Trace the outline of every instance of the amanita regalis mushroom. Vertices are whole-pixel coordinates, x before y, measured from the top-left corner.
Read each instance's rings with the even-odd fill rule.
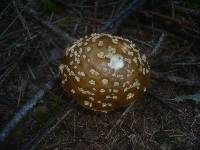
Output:
[[[90,36],[86,36],[75,42],[66,52],[65,60],[59,67],[62,83],[64,90],[71,93],[79,104],[86,108],[93,110],[105,112],[113,110],[120,107],[125,106],[136,100],[137,98],[145,92],[147,87],[149,83],[149,67],[148,63],[144,54],[141,56],[137,47],[130,41],[121,37],[100,33],[102,34],[91,34]]]

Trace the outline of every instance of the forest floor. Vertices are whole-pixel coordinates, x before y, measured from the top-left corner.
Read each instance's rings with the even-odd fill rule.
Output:
[[[129,0],[97,0],[93,2],[86,0],[68,0],[14,1],[1,0],[0,9],[0,128],[0,133],[8,126],[8,122],[31,100],[38,99],[32,106],[31,110],[24,113],[19,122],[13,126],[8,135],[1,144],[2,149],[33,149],[98,150],[127,150],[131,149],[138,150],[186,150],[200,150],[200,102],[200,93],[199,89],[200,85],[200,4],[198,1],[176,0],[164,1],[158,0],[146,2],[118,24],[110,28],[105,32],[111,32],[115,35],[125,37],[135,42],[148,57],[149,63],[151,67],[151,87],[149,87],[148,92],[138,99],[135,104],[109,113],[102,113],[90,111],[83,108],[75,102],[73,98],[67,95],[63,90],[57,77],[58,71],[58,67],[61,62],[67,47],[71,45],[73,40],[92,33],[99,31],[103,25],[123,11],[132,2]],[[36,94],[39,90],[44,95],[40,97]],[[45,84],[53,79],[51,86]]]

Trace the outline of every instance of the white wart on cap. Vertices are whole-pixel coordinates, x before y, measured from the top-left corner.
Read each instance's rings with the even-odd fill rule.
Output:
[[[66,52],[65,60],[59,67],[61,78],[61,82],[63,86],[65,91],[70,92],[75,98],[78,103],[86,108],[93,110],[105,112],[110,111],[129,104],[137,99],[141,95],[145,92],[150,80],[149,73],[149,67],[148,63],[144,54],[141,56],[137,47],[130,41],[121,37],[111,35],[101,33],[103,34],[92,34],[81,39],[75,42]]]

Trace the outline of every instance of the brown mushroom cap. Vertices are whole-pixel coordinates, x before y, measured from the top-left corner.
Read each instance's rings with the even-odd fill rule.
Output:
[[[91,34],[90,36],[86,36],[75,42],[66,52],[66,56],[64,62],[59,66],[63,86],[65,91],[69,92],[74,95],[75,99],[80,104],[86,108],[93,110],[105,112],[113,110],[120,107],[125,106],[132,102],[136,100],[138,96],[142,95],[149,83],[149,66],[145,55],[140,56],[139,49],[130,41],[121,37],[100,33],[102,34]]]

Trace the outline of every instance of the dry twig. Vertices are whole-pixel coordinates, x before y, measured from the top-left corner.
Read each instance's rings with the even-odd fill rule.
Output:
[[[187,79],[176,76],[164,74],[165,73],[160,73],[152,71],[151,72],[151,76],[152,78],[164,81],[169,81],[176,84],[183,86],[198,87],[200,87],[200,81],[194,81]]]
[[[32,150],[37,149],[37,147],[43,139],[44,139],[53,131],[54,131],[65,118],[69,116],[68,115],[72,112],[72,109],[65,109],[67,110],[58,115],[49,122],[48,122],[46,127],[44,127],[44,132],[43,130],[36,135],[30,142],[27,142],[29,143],[25,145],[22,149],[29,149],[29,147],[31,147],[30,149]],[[68,106],[71,106],[72,102],[71,104]]]
[[[177,13],[178,12],[179,13],[193,17],[200,18],[200,11],[189,8],[181,7],[183,6],[174,5],[175,12]],[[170,9],[170,5],[165,5],[160,8],[164,8],[168,10]]]
[[[135,103],[135,101],[133,101],[125,110],[120,117],[113,126],[108,133],[105,138],[108,139],[109,139],[114,129],[115,131],[116,129],[122,122],[130,111],[132,110]]]
[[[26,13],[39,23],[39,24],[47,29],[53,33],[57,35],[62,38],[62,39],[67,41],[71,43],[75,41],[75,38],[71,36],[67,33],[61,30],[53,25],[48,23],[48,22],[42,20],[37,16],[37,12],[31,8],[27,8],[25,11]]]
[[[155,57],[158,53],[160,49],[160,47],[163,41],[167,34],[168,33],[163,32],[160,37],[158,41],[153,49],[149,55],[149,57],[154,57],[155,59]]]
[[[162,96],[155,91],[151,88],[147,90],[146,94],[151,96],[155,99],[153,100],[156,100],[160,103],[165,107],[168,108],[174,112],[178,113],[182,113],[181,112],[179,109],[175,108],[167,103],[168,100],[169,102],[169,99],[167,99]]]
[[[14,24],[20,16],[24,11],[29,3],[28,3],[20,10],[22,11],[18,12],[18,14],[7,27],[5,30],[4,28],[4,30],[0,35],[0,39],[4,37],[4,34],[8,32],[8,31]]]
[[[5,140],[13,130],[16,126],[27,113],[36,105],[45,94],[48,90],[52,89],[57,79],[57,77],[54,78],[47,82],[47,83],[44,88],[39,89],[37,93],[31,98],[28,101],[27,99],[27,103],[23,106],[22,107],[8,123],[5,127],[0,133],[0,143],[3,143]]]
[[[174,33],[178,33],[180,37],[181,36],[184,36],[200,40],[200,32],[197,31],[190,27],[191,23],[187,21],[183,21],[176,18],[175,18],[161,14],[157,12],[151,11],[142,11],[138,13],[143,17],[147,18],[148,19],[152,19],[154,16],[155,20],[156,20],[162,24],[162,26],[168,30],[172,31]]]
[[[12,1],[14,8],[15,6],[15,10],[17,14],[18,15],[24,29],[26,30],[29,37],[30,39],[31,37],[30,32],[28,27],[26,23],[26,21],[20,12],[18,8],[15,0]]]
[[[140,6],[143,4],[144,4],[145,0],[133,0],[129,5],[116,16],[109,20],[107,22],[104,26],[100,28],[98,32],[104,32],[108,30],[112,27],[113,29],[112,28],[112,33],[117,31],[117,29],[126,18],[134,11]]]

